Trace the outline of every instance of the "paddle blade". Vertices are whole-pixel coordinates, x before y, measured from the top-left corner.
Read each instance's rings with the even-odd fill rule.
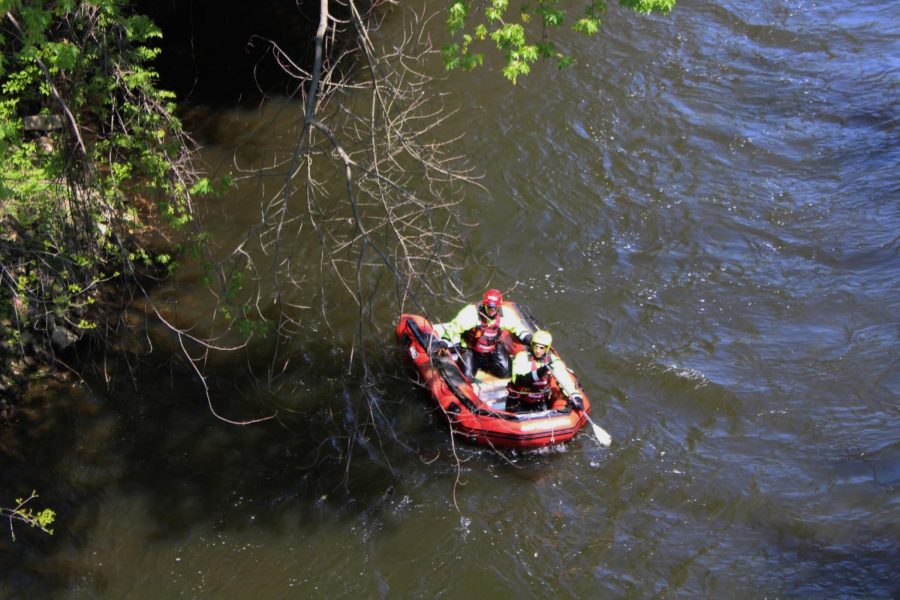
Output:
[[[589,416],[585,414],[596,438],[600,444],[607,447],[611,445],[612,439],[609,433],[607,432],[591,420]]]

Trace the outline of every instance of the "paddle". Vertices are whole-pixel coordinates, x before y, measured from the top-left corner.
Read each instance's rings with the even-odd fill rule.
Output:
[[[590,425],[595,436],[600,444],[607,447],[611,445],[612,439],[609,433],[607,432],[592,420],[586,411],[582,410],[580,411],[587,420]],[[547,366],[552,368],[554,361],[552,354],[547,362]]]
[[[609,434],[592,420],[586,411],[581,411],[588,421],[592,428],[594,434],[600,444],[607,447],[611,445],[612,438]]]

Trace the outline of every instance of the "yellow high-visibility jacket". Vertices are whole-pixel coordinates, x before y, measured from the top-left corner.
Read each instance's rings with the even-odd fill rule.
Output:
[[[574,394],[578,394],[578,389],[573,379],[563,361],[557,356],[552,356],[550,363],[549,361],[550,372],[556,380],[558,385],[563,393],[567,398]],[[512,381],[516,381],[519,376],[530,375],[546,362],[542,360],[534,360],[530,349],[526,349],[519,352],[514,358],[512,365]]]
[[[464,337],[466,333],[479,327],[482,323],[481,319],[478,312],[478,307],[474,304],[469,304],[461,309],[454,319],[444,326],[443,338],[448,340],[453,344],[461,344],[465,347],[469,346]],[[499,309],[500,319],[499,323],[501,330],[505,329],[519,338],[530,330],[523,328],[518,320],[504,319],[502,305]]]

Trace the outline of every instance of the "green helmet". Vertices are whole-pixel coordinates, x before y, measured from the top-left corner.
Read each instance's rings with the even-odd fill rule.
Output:
[[[543,330],[537,330],[533,335],[531,341],[532,347],[536,344],[542,345],[546,346],[548,350],[552,344],[552,336],[549,331]]]

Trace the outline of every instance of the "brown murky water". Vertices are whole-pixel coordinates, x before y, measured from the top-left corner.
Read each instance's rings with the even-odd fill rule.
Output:
[[[270,398],[297,411],[276,422],[241,429],[213,420],[195,381],[178,375],[161,349],[133,384],[120,373],[116,389],[73,402],[83,408],[29,440],[6,473],[61,513],[55,538],[21,531],[17,543],[2,540],[0,596],[88,598],[525,597],[847,597],[890,598],[900,596],[900,294],[900,94],[900,7],[882,2],[708,2],[683,0],[670,18],[641,18],[612,6],[599,39],[570,41],[580,64],[565,73],[543,66],[514,88],[489,71],[450,75],[433,90],[451,92],[460,112],[443,134],[466,133],[461,145],[483,171],[489,193],[473,190],[464,206],[469,221],[477,221],[461,283],[475,297],[489,281],[532,309],[550,328],[597,404],[595,416],[616,440],[609,450],[582,434],[565,448],[506,460],[470,446],[460,449],[459,483],[446,428],[397,362],[391,336],[397,308],[389,296],[374,308],[385,330],[382,437],[335,436],[333,424],[367,415],[342,344],[352,337],[356,314],[296,343],[297,361],[273,386],[250,377],[245,366],[214,370],[210,385],[227,411],[229,398]],[[245,153],[265,153],[297,116],[289,105],[227,116],[222,146],[206,149],[211,163],[230,155],[232,143],[243,136]],[[222,199],[216,235],[240,235],[257,218],[255,204],[242,202],[258,180]],[[189,271],[160,294],[183,316],[200,311],[208,300]]]

